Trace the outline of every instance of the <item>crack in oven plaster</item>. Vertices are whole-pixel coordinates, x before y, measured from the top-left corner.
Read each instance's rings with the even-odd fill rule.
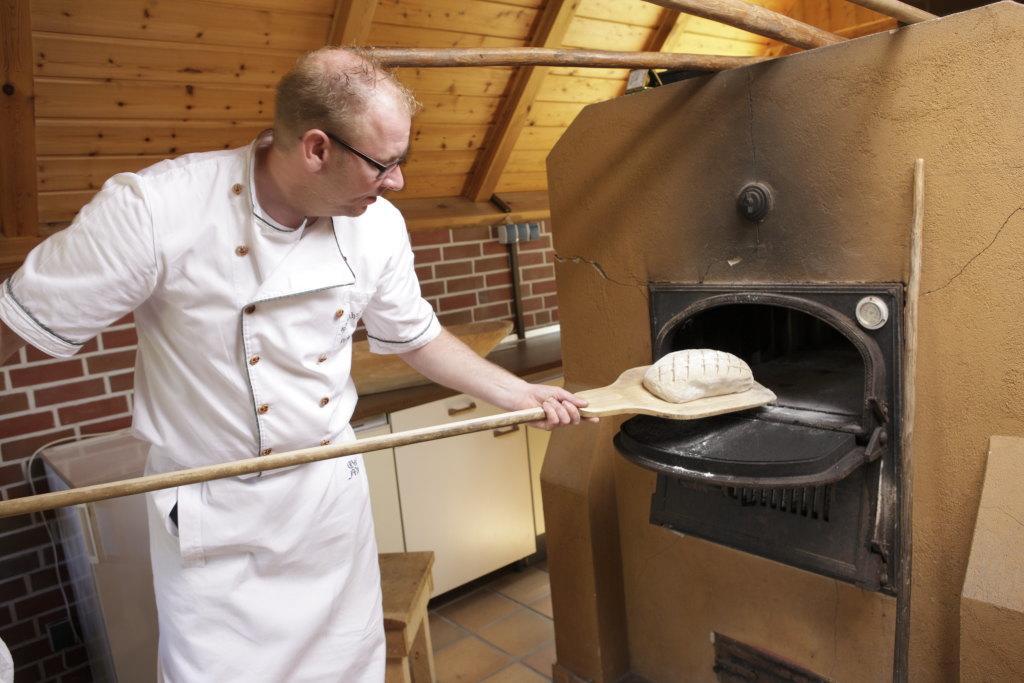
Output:
[[[1019,213],[1024,210],[1024,205],[1018,207],[1010,214],[997,231],[989,243],[981,250],[973,256],[961,267],[959,271],[944,284],[937,288],[924,292],[921,296],[926,296],[939,291],[951,285],[953,281],[960,277],[972,263],[980,257],[993,246],[1012,219]]]
[[[578,256],[564,257],[556,253],[555,258],[556,261],[563,264],[568,262],[576,264],[583,263],[587,264],[594,268],[600,275],[604,279],[615,284],[626,287],[635,287],[647,291],[647,284],[634,278],[632,283],[619,281],[609,276],[605,270],[598,262]]]
[[[1008,517],[1021,527],[1024,527],[1024,521],[1018,518],[1008,510],[1001,506],[982,506],[981,508],[982,510],[991,509],[1001,513]]]

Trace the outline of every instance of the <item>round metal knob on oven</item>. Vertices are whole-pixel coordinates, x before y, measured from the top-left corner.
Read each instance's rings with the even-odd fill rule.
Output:
[[[882,299],[876,296],[868,296],[863,298],[857,303],[856,310],[856,317],[859,324],[866,329],[875,330],[884,326],[888,320],[889,316],[889,312],[888,307]]]
[[[745,219],[757,223],[762,222],[773,207],[774,201],[771,190],[768,185],[758,182],[748,184],[742,189],[737,197],[737,208],[739,212]]]

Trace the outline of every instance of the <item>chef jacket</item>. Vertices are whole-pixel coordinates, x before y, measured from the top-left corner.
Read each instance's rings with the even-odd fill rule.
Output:
[[[139,340],[136,364],[133,431],[152,446],[151,469],[166,471],[315,446],[338,438],[351,416],[358,396],[350,376],[352,333],[363,318],[371,351],[382,354],[408,352],[434,339],[441,328],[429,304],[421,298],[405,223],[395,206],[380,197],[362,216],[321,219],[294,230],[284,229],[258,207],[252,181],[255,144],[266,144],[266,135],[248,148],[184,156],[111,178],[71,225],[32,250],[22,267],[0,287],[0,317],[21,337],[50,356],[69,357],[107,326],[134,309]]]
[[[110,179],[70,226],[31,251],[22,267],[0,287],[0,318],[26,341],[52,356],[70,356],[106,326],[134,310],[139,340],[135,374],[134,434],[151,444],[148,472],[160,472],[354,439],[348,423],[358,397],[350,375],[352,333],[362,318],[372,352],[401,353],[427,344],[441,329],[428,303],[421,298],[404,221],[393,205],[380,198],[361,216],[313,220],[292,231],[276,223],[257,203],[253,179],[256,148],[270,141],[265,133],[248,148],[188,155]],[[149,494],[150,538],[160,626],[160,667],[164,681],[375,681],[383,677],[384,647],[379,581],[367,484],[360,457],[356,456],[272,472],[196,484]],[[168,517],[177,504],[177,526]]]

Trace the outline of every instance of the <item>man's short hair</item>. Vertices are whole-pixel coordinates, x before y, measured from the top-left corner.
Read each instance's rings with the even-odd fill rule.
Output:
[[[277,85],[274,124],[274,144],[289,150],[309,129],[318,128],[342,136],[350,135],[358,126],[358,121],[384,89],[392,94],[394,103],[406,107],[410,116],[421,108],[411,91],[407,88],[367,50],[359,48],[324,47],[307,53],[300,57],[295,65],[280,81]]]

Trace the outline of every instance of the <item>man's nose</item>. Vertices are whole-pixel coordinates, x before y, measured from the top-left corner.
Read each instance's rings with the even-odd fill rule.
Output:
[[[400,191],[404,186],[404,177],[401,166],[395,166],[394,169],[389,172],[382,181],[381,186],[382,190],[393,191]]]

